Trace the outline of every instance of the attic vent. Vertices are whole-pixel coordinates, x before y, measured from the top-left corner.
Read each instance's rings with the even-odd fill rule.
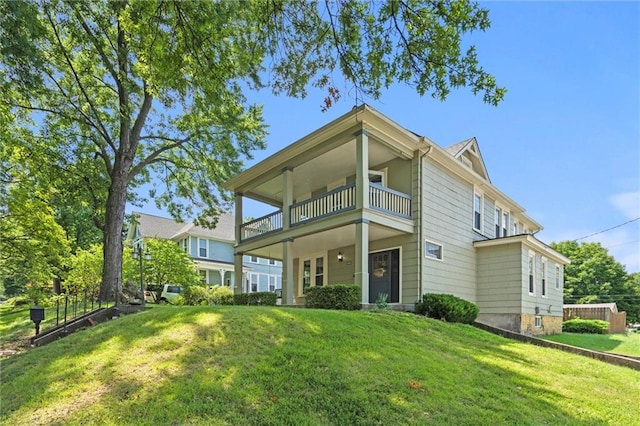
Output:
[[[464,165],[470,169],[472,169],[472,162],[466,157],[461,155],[460,160]]]

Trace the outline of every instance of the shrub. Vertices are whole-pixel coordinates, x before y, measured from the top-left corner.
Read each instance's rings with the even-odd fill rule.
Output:
[[[177,299],[182,298],[186,305],[209,305],[209,292],[207,288],[197,285],[192,285],[184,288],[180,295]],[[176,300],[175,304],[182,304],[181,301]]]
[[[216,305],[232,305],[234,301],[234,296],[233,291],[230,287],[222,286],[214,286],[209,290],[210,294],[209,304]]]
[[[569,333],[580,333],[601,334],[605,334],[608,332],[609,324],[608,322],[600,320],[588,320],[576,318],[563,322],[563,327],[562,331]]]
[[[422,296],[422,300],[417,302],[415,306],[415,312],[421,315],[425,315],[431,318],[442,319],[451,322],[455,322],[467,324],[472,324],[478,316],[479,308],[473,303],[452,295],[446,294],[437,294],[429,293]]]
[[[355,285],[330,285],[325,287],[313,287],[307,288],[305,295],[305,306],[309,308],[333,309],[344,310],[357,310],[361,309],[361,297],[360,288]]]
[[[256,292],[252,293],[247,293],[237,294],[233,295],[233,305],[260,305],[275,306],[277,301],[277,297],[276,293],[272,292]]]

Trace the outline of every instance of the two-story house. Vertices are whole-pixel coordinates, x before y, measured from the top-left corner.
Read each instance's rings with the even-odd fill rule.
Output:
[[[234,217],[226,212],[220,215],[215,229],[209,229],[190,223],[179,223],[170,219],[138,212],[134,212],[132,222],[128,231],[127,240],[134,242],[150,238],[156,238],[175,241],[194,261],[203,282],[209,285],[221,285],[234,287],[237,279],[240,283],[241,292],[274,291],[281,288],[282,262],[272,258],[265,258],[249,255],[243,257],[240,269],[241,274],[237,277],[234,272],[234,244],[235,240],[234,225]]]
[[[366,104],[354,109],[229,180],[224,186],[235,193],[236,274],[239,278],[244,255],[269,256],[282,259],[283,304],[294,305],[303,304],[307,287],[337,284],[356,284],[362,289],[362,305],[374,304],[383,294],[396,309],[410,309],[424,293],[449,293],[476,303],[480,309],[479,320],[508,329],[536,334],[561,331],[563,296],[563,266],[570,261],[537,239],[534,234],[543,228],[525,213],[525,209],[491,184],[477,141],[473,138],[444,149],[426,137],[409,131]],[[273,206],[273,212],[255,220],[243,222],[243,201],[244,197]]]

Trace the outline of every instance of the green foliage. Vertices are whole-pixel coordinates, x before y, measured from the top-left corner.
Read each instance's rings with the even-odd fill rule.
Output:
[[[616,302],[619,311],[627,311],[628,322],[640,321],[640,278],[635,279],[633,274],[629,275],[622,264],[616,261],[600,243],[579,243],[575,241],[563,241],[549,245],[554,249],[571,259],[571,264],[564,266],[564,303],[573,304]]]
[[[388,294],[386,293],[380,293],[376,301],[376,305],[377,309],[382,310],[384,310],[388,308],[388,304],[387,302],[388,298]]]
[[[39,185],[57,193],[58,217],[77,247],[85,248],[96,239],[82,239],[77,233],[91,221],[103,234],[105,257],[101,296],[105,299],[122,280],[121,238],[126,201],[141,202],[133,193],[154,178],[159,178],[148,196],[177,219],[194,216],[197,224],[211,226],[230,197],[219,186],[242,169],[242,162],[253,150],[263,148],[266,133],[261,106],[247,101],[247,91],[269,86],[275,94],[304,97],[309,84],[327,91],[325,109],[341,97],[333,82],[333,73],[342,73],[359,101],[362,95],[378,98],[395,80],[413,85],[419,93],[445,99],[452,89],[466,86],[495,106],[506,93],[479,64],[474,46],[463,49],[463,35],[489,28],[488,11],[469,1],[410,1],[382,3],[359,1],[318,3],[294,0],[276,2],[250,1],[133,1],[60,2],[0,1],[0,135],[8,148],[28,156],[29,174]],[[81,214],[70,218],[62,207],[65,203]],[[16,163],[4,150],[0,159],[3,165]]]
[[[605,334],[608,332],[609,324],[608,322],[600,320],[588,320],[576,318],[563,322],[563,326],[562,331],[568,333],[582,333],[601,334]]]
[[[201,280],[196,271],[195,262],[189,257],[187,253],[174,242],[169,240],[155,239],[146,239],[144,244],[142,264],[144,273],[144,280],[147,288],[150,284],[160,285],[169,284],[182,286],[184,288],[194,285],[199,285]],[[140,269],[139,259],[133,259],[132,248],[126,248],[124,255],[124,269],[123,276],[125,281],[130,281],[138,283],[140,278]],[[151,258],[148,260],[144,258],[147,249],[150,254]]]
[[[355,285],[330,285],[321,287],[309,287],[305,294],[305,307],[311,308],[349,310],[357,310],[361,309],[361,295],[360,288]]]
[[[452,295],[446,294],[438,294],[428,293],[422,296],[422,300],[416,303],[415,308],[415,312],[420,315],[425,315],[431,318],[440,319],[450,322],[455,322],[467,324],[473,324],[479,313],[479,308],[473,303]]]
[[[277,295],[273,292],[252,292],[254,293],[249,293],[233,294],[233,305],[256,305],[275,306],[277,302]]]
[[[179,297],[183,299],[183,304],[190,305],[232,305],[234,301],[233,292],[231,288],[223,286],[214,286],[210,288],[199,285],[192,285],[184,288]]]
[[[67,292],[74,293],[80,290],[86,290],[92,293],[97,293],[102,280],[103,258],[102,244],[94,244],[86,250],[82,249],[78,249],[75,255],[71,256],[68,263],[70,269],[67,278],[63,284],[63,289]]]

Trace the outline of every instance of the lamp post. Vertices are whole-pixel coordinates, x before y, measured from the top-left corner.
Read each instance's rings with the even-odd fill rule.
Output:
[[[142,306],[144,307],[146,303],[146,300],[144,292],[143,264],[142,244],[138,244],[137,247],[133,251],[131,256],[139,261],[140,283],[140,289],[142,300]],[[144,254],[144,259],[147,261],[151,260],[151,254],[147,248]]]

